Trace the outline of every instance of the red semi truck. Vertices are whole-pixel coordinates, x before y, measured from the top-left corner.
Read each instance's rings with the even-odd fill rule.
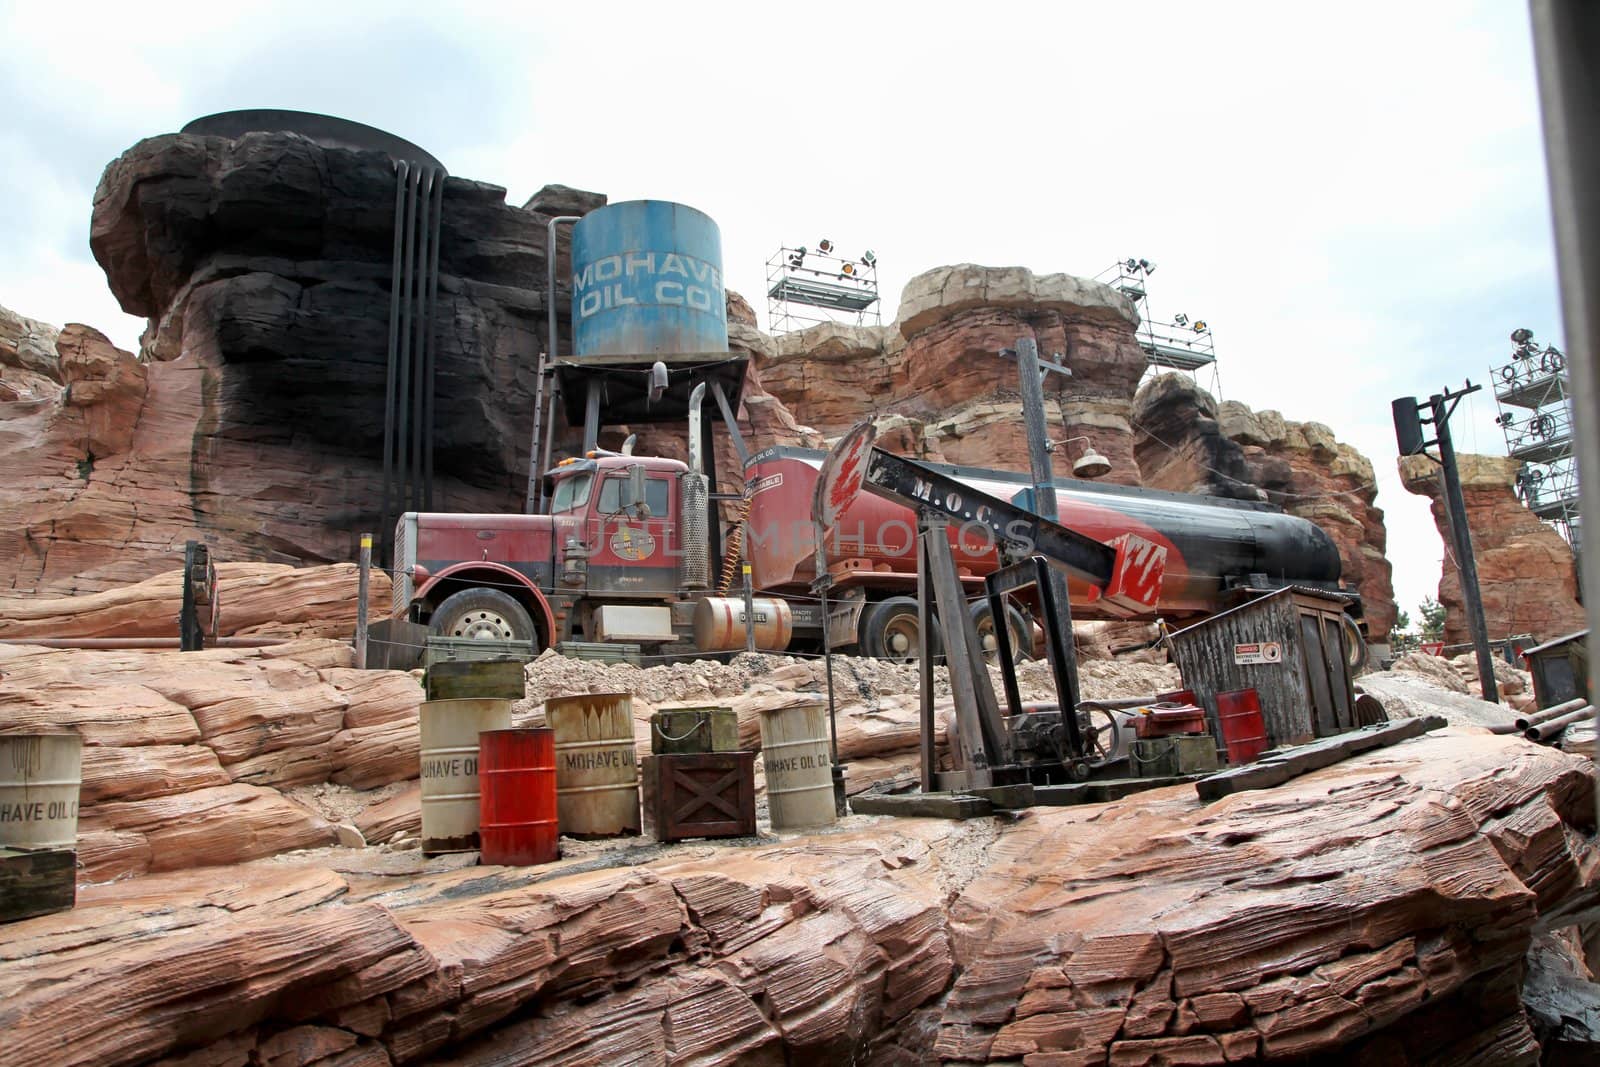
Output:
[[[406,513],[397,523],[393,615],[428,625],[434,635],[533,642],[540,649],[570,641],[635,643],[670,652],[711,653],[745,648],[742,588],[719,597],[714,589],[722,561],[711,559],[709,530],[719,512],[691,448],[691,462],[600,452],[564,462],[546,474],[548,515]],[[1060,523],[1105,543],[1130,532],[1168,550],[1157,612],[1169,620],[1197,618],[1225,609],[1253,593],[1289,584],[1338,590],[1341,560],[1330,538],[1316,525],[1263,504],[1066,480],[1057,483]],[[746,553],[752,568],[758,648],[820,647],[823,621],[811,588],[816,569],[810,505],[824,452],[779,446],[751,456],[745,469],[748,510]],[[829,534],[830,634],[834,648],[856,647],[869,656],[914,659],[917,646],[915,515],[909,508],[862,493]],[[950,527],[957,568],[975,595],[998,561],[992,534],[979,524]],[[1005,501],[1025,501],[1030,482],[1025,474],[936,464],[937,470]],[[1115,618],[1086,584],[1069,583],[1075,618]],[[1025,604],[1008,618],[1020,648],[1033,646]],[[988,627],[987,608],[979,604],[979,632]]]

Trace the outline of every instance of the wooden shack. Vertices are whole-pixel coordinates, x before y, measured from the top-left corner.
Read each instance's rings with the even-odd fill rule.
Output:
[[[1350,670],[1355,632],[1344,615],[1349,596],[1301,587],[1288,587],[1265,595],[1172,634],[1170,651],[1182,674],[1184,686],[1195,693],[1220,744],[1222,740],[1215,694],[1252,687],[1257,691],[1269,739],[1273,745],[1297,744],[1354,729],[1358,725]]]

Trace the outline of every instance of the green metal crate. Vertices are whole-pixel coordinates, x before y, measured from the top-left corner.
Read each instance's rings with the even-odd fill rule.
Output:
[[[499,641],[429,636],[425,643],[425,665],[430,668],[436,663],[466,661],[501,660],[513,660],[526,663],[536,657],[532,642]]]
[[[638,644],[578,642],[569,641],[558,644],[557,649],[560,654],[574,658],[604,662],[624,663],[636,666],[642,665],[642,646]]]
[[[1210,735],[1184,735],[1134,741],[1130,747],[1130,769],[1133,776],[1141,778],[1164,778],[1216,771],[1219,767],[1216,743]]]

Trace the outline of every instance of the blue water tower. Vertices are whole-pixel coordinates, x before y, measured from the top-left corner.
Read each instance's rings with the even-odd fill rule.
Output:
[[[726,300],[722,272],[720,229],[708,215],[684,205],[665,201],[641,200],[611,204],[587,214],[574,225],[572,243],[572,332],[576,357],[653,355],[727,352]]]

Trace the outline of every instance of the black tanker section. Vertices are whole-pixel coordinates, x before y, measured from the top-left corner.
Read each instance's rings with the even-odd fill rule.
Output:
[[[1117,485],[1103,485],[1070,479],[1056,480],[1059,516],[1062,524],[1073,528],[1073,505],[1111,509],[1162,534],[1180,552],[1182,561],[1168,559],[1168,588],[1181,570],[1186,576],[1178,581],[1188,599],[1202,597],[1221,610],[1229,589],[1268,589],[1291,585],[1339,591],[1342,567],[1337,547],[1327,533],[1311,521],[1288,514],[1269,504]],[[1016,500],[1032,486],[1026,474],[968,466],[927,463],[929,467],[1005,500]],[[818,465],[827,455],[819,450],[779,446],[750,457],[749,468],[769,459],[790,458]]]

